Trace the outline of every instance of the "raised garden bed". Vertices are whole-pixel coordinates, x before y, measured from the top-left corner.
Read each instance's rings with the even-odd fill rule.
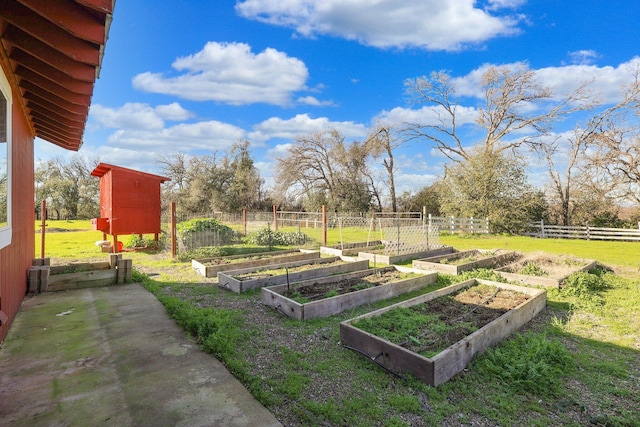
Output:
[[[265,305],[277,308],[284,315],[301,320],[330,316],[361,305],[394,297],[420,288],[435,282],[437,278],[437,273],[423,274],[410,273],[400,267],[391,266],[377,269],[371,269],[294,283],[266,287],[262,288],[262,301]]]
[[[218,279],[219,286],[238,293],[265,286],[289,283],[333,275],[367,269],[368,261],[345,262],[339,257],[329,257],[312,260],[301,261],[275,265],[267,267],[252,268],[219,272]]]
[[[453,253],[455,251],[453,247],[444,246],[440,248],[417,252],[395,255],[385,255],[383,250],[378,251],[362,252],[358,252],[358,258],[362,260],[363,259],[371,261],[376,266],[379,264],[383,264],[390,265],[411,259],[424,258]]]
[[[373,250],[380,247],[383,242],[379,241],[363,242],[349,243],[345,243],[337,245],[327,247],[323,246],[320,247],[320,253],[322,254],[336,256],[358,256],[359,251],[368,250]]]
[[[418,269],[430,271],[436,271],[453,275],[457,275],[463,272],[479,268],[491,268],[500,267],[514,261],[519,256],[516,252],[510,251],[492,251],[471,250],[425,258],[413,261],[412,266]]]
[[[397,374],[409,373],[429,385],[437,386],[447,381],[464,369],[476,354],[499,342],[532,319],[546,306],[546,291],[537,289],[476,279],[471,279],[340,323],[340,339],[344,346],[363,354],[376,363]],[[393,332],[384,333],[391,338],[387,339],[358,328],[358,324],[367,329],[374,325],[383,331],[385,322],[391,324],[395,330],[403,327],[409,332],[392,337]],[[486,296],[484,291],[469,292],[478,285],[486,285],[495,289]],[[435,349],[429,347],[427,355],[420,354],[432,341],[440,345]],[[442,350],[446,338],[457,340]],[[460,336],[465,327],[472,333]],[[455,294],[466,296],[461,297],[450,298]],[[487,302],[495,303],[493,309]]]
[[[500,275],[508,280],[521,282],[527,284],[554,288],[558,288],[567,277],[576,272],[587,271],[596,268],[597,264],[596,260],[581,259],[569,256],[559,255],[552,255],[537,253],[523,255],[519,260],[502,267],[495,270]]]
[[[93,262],[73,263],[55,266],[51,266],[48,258],[38,258],[33,260],[33,265],[28,272],[28,292],[32,293],[43,292],[49,292],[94,287],[98,287],[124,283],[131,280],[132,268],[132,259],[122,259],[122,254],[111,254],[106,262]]]
[[[320,257],[320,253],[316,251],[303,252],[299,250],[283,250],[277,251],[260,252],[236,255],[200,259],[192,260],[192,268],[197,272],[205,277],[216,277],[218,272],[223,271],[240,269],[254,266],[258,267],[296,261],[316,259]]]

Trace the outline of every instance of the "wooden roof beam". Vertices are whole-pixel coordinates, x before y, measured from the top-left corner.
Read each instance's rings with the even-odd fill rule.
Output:
[[[66,0],[57,0],[53,2],[50,0],[19,0],[17,1],[49,21],[59,26],[66,31],[79,38],[98,45],[105,44],[105,37],[104,18],[101,23],[96,14],[89,13],[86,8],[74,1]]]
[[[21,66],[30,70],[66,89],[72,92],[82,94],[91,97],[94,85],[93,82],[81,81],[77,80],[37,58],[25,52],[15,48],[10,55],[10,59]],[[18,74],[18,67],[16,67],[16,74]]]
[[[42,89],[28,82],[22,82],[21,87],[27,91],[24,94],[25,99],[32,100],[41,99],[52,104],[58,108],[58,109],[67,111],[72,114],[84,115],[88,114],[89,105],[83,104],[75,104],[50,92]]]
[[[100,52],[99,45],[85,41],[74,36],[60,27],[52,24],[44,18],[38,15],[34,15],[30,9],[13,0],[1,0],[0,5],[0,14],[12,25],[7,28],[3,37],[9,37],[13,31],[20,31],[13,37],[17,44],[22,45],[29,40],[21,40],[27,34],[44,45],[59,52],[65,56],[79,62],[95,66],[100,65]]]

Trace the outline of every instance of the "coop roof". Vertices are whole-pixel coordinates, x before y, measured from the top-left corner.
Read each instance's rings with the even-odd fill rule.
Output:
[[[161,183],[168,181],[170,181],[170,178],[152,174],[118,166],[113,165],[104,163],[100,163],[91,173],[91,176],[97,177],[101,177],[110,171],[121,172],[136,175],[143,176],[147,178],[152,178],[156,179]]]
[[[22,106],[36,136],[66,149],[78,150],[81,146],[95,81],[98,76],[114,6],[116,0],[0,0],[0,59],[12,69],[7,72],[13,73],[13,84],[20,90],[22,97]]]

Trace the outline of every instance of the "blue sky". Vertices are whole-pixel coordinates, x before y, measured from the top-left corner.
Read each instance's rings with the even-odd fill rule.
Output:
[[[620,96],[620,86],[631,79],[633,67],[640,65],[639,3],[632,1],[483,0],[321,0],[118,0],[80,154],[89,158],[99,155],[101,161],[158,174],[155,159],[160,155],[181,152],[191,156],[225,150],[240,139],[250,140],[252,156],[269,186],[277,159],[296,136],[335,127],[350,140],[362,140],[376,120],[400,121],[430,116],[420,105],[410,105],[404,86],[405,80],[445,69],[456,79],[472,113],[480,100],[474,90],[479,73],[488,66],[526,62],[543,84],[565,93],[580,81],[594,79],[594,88],[601,98],[614,103]],[[430,184],[441,171],[445,159],[424,142],[407,145],[397,151],[399,191],[413,191]],[[36,139],[36,161],[71,154]],[[473,114],[466,126],[473,127]]]

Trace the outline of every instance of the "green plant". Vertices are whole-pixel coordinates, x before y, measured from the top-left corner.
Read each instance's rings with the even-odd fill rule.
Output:
[[[236,232],[231,228],[223,224],[220,221],[213,218],[197,218],[179,223],[176,227],[177,234],[184,244],[190,249],[201,246],[213,246],[210,241],[213,236],[213,242],[218,246],[232,243],[236,237]]]
[[[604,278],[604,271],[600,270],[595,270],[592,272],[578,272],[571,275],[565,280],[559,292],[560,296],[565,298],[571,305],[575,309],[579,309],[594,310],[603,305],[605,301],[602,293],[610,287]]]
[[[548,272],[547,272],[536,264],[537,263],[527,262],[518,272],[518,274],[532,276],[548,276]]]
[[[560,393],[563,383],[562,379],[571,373],[575,368],[574,362],[567,349],[559,340],[551,339],[544,333],[536,334],[528,332],[523,334],[515,334],[513,338],[508,340],[497,347],[489,350],[481,357],[475,361],[474,368],[478,370],[479,374],[493,381],[497,381],[517,393],[528,393],[544,397],[551,397]]]
[[[130,248],[146,248],[152,250],[157,250],[162,249],[164,243],[160,240],[156,240],[152,238],[145,237],[144,235],[139,235],[135,234],[129,236],[124,244],[125,247]]]
[[[274,231],[269,228],[263,228],[251,234],[247,238],[248,243],[263,246],[290,246],[303,245],[310,240],[308,236],[301,232],[288,232]]]

